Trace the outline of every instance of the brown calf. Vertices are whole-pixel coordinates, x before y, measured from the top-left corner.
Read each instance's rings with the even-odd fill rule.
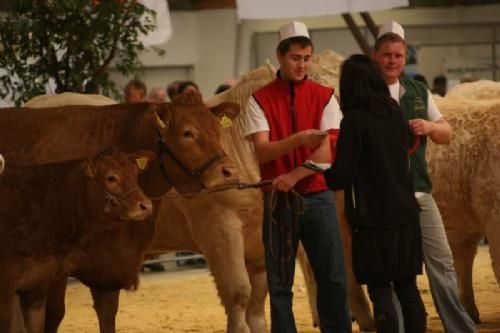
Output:
[[[66,274],[73,266],[78,257],[82,255],[82,246],[92,232],[112,228],[126,221],[142,221],[152,214],[152,204],[137,185],[138,169],[135,160],[143,161],[151,160],[152,153],[144,152],[128,155],[114,151],[101,154],[85,162],[70,162],[31,167],[7,168],[0,178],[0,241],[3,245],[0,251],[0,264],[2,268],[0,275],[0,332],[11,332],[16,293],[20,299],[26,330],[30,332],[42,332],[44,325],[45,304],[48,290],[53,281]],[[149,163],[142,163],[143,168]]]

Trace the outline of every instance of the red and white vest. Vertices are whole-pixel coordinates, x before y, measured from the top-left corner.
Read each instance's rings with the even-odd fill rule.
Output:
[[[333,95],[333,89],[322,86],[306,78],[299,82],[288,81],[279,77],[253,94],[254,98],[263,111],[269,125],[269,141],[276,141],[284,139],[295,133],[309,129],[320,129],[323,112]],[[309,159],[314,149],[302,146],[278,159],[260,165],[261,178],[265,180],[274,178],[280,175],[291,171]],[[316,173],[303,179],[296,184],[295,189],[301,193],[312,193],[327,190],[328,188],[322,174]]]

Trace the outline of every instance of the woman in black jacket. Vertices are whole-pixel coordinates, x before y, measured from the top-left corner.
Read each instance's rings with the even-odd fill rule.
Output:
[[[344,117],[341,123],[335,161],[325,174],[328,185],[335,190],[343,189],[345,193],[346,213],[352,232],[352,249],[354,273],[359,284],[367,284],[369,294],[374,307],[377,333],[398,333],[398,321],[392,295],[394,289],[402,308],[406,333],[423,333],[426,329],[426,312],[416,284],[416,275],[422,273],[422,254],[419,224],[419,211],[410,179],[408,150],[409,142],[409,129],[397,102],[391,98],[388,88],[379,72],[377,65],[369,58],[363,55],[353,55],[343,63],[340,81],[340,104]]]

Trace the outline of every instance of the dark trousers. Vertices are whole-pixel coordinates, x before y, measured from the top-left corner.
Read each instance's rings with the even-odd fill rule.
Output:
[[[317,285],[317,306],[320,319],[321,333],[337,333],[352,332],[347,296],[347,280],[344,262],[342,243],[337,218],[333,192],[327,191],[304,196],[304,210],[298,221],[296,233],[298,237],[294,237],[290,245],[283,241],[283,226],[272,221],[269,214],[269,193],[264,194],[264,209],[263,238],[265,250],[266,266],[271,308],[271,333],[297,333],[292,307],[293,294],[292,289],[294,277],[296,253],[299,239],[302,243],[312,267]],[[280,224],[292,224],[292,212],[290,208],[280,207]]]
[[[377,333],[399,333],[398,318],[393,298],[393,287],[401,306],[404,323],[405,333],[426,333],[426,313],[425,308],[416,284],[416,277],[393,281],[391,286],[391,282],[383,283],[372,283],[367,285],[369,294],[374,307],[374,313]]]

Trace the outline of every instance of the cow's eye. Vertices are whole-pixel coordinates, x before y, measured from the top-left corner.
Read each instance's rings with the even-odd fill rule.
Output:
[[[116,183],[117,181],[117,177],[115,176],[108,176],[106,179],[108,183]]]
[[[192,131],[190,130],[185,130],[183,133],[183,137],[186,138],[193,138],[194,136]]]

